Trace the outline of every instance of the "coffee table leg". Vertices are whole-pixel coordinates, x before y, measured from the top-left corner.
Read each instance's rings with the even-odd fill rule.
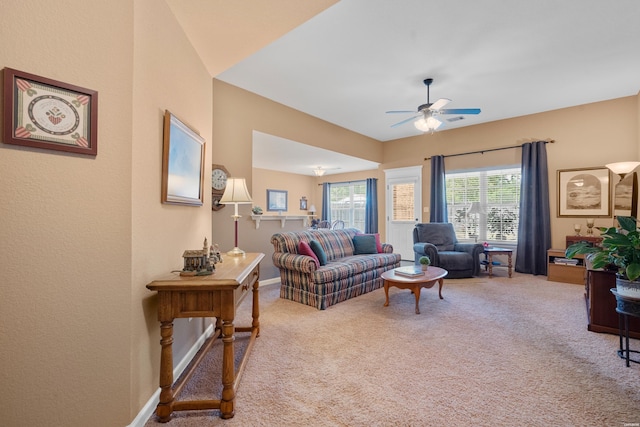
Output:
[[[387,307],[389,304],[389,293],[388,295],[389,289],[389,283],[385,280],[383,283],[384,287],[386,300],[384,304],[384,307]]]
[[[442,293],[442,289],[444,280],[445,279],[442,278],[438,279],[439,285],[439,298],[442,299],[443,299]]]
[[[413,292],[415,297],[416,303],[415,308],[415,312],[416,314],[420,314],[419,306],[419,302],[421,290],[421,286],[418,285],[414,287]]]

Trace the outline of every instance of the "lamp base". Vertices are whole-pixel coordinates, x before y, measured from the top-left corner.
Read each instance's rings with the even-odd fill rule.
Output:
[[[234,247],[232,250],[227,252],[227,255],[232,256],[245,256],[245,251],[244,251],[237,247]]]

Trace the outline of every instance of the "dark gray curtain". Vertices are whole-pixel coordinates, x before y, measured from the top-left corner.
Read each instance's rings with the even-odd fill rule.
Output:
[[[326,182],[322,184],[322,192],[323,196],[322,203],[321,220],[331,221],[330,214],[330,184]]]
[[[521,168],[520,217],[518,231],[518,240],[515,271],[528,274],[547,275],[547,251],[551,246],[550,210],[547,158],[545,141],[522,144],[522,164]]]
[[[430,207],[430,222],[448,222],[448,217],[446,199],[446,189],[445,174],[444,155],[431,156],[431,184]]]
[[[365,218],[365,233],[378,233],[378,211],[377,188],[377,179],[373,178],[368,178],[366,181],[366,195]]]

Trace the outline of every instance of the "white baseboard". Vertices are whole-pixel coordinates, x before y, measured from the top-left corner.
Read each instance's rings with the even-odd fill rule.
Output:
[[[209,325],[202,335],[201,335],[174,369],[173,376],[174,379],[179,377],[202,346],[207,339],[212,336],[214,329],[214,325]],[[159,402],[160,392],[160,388],[158,388],[147,402],[128,427],[143,427],[153,414]]]

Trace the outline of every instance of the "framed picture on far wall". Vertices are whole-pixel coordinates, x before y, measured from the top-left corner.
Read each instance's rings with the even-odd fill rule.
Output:
[[[611,203],[611,187],[610,170],[604,166],[595,168],[557,170],[558,197],[557,201],[558,217],[611,217],[612,212]]]
[[[162,203],[196,206],[203,206],[203,198],[204,166],[205,141],[200,135],[167,110],[164,117],[163,156],[162,179]]]
[[[271,190],[267,189],[267,211],[288,211],[288,205],[287,200],[288,192],[283,190]]]
[[[613,194],[614,216],[637,216],[638,208],[638,189],[637,174],[633,172],[625,175],[615,186]]]

